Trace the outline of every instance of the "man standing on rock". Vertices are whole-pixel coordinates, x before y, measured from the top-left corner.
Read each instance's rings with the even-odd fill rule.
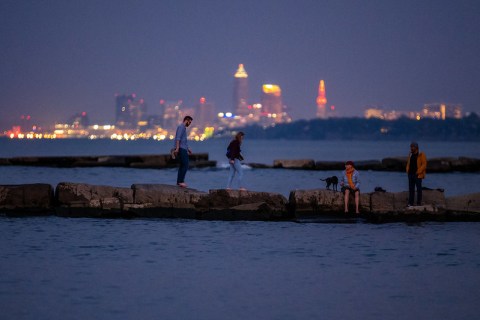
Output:
[[[177,178],[177,185],[186,189],[187,185],[184,180],[189,166],[189,155],[192,153],[188,146],[187,135],[186,129],[191,123],[193,119],[191,116],[185,116],[182,123],[177,127],[175,139],[174,153],[178,157],[180,165],[179,166]]]
[[[409,189],[409,193],[408,206],[413,206],[414,204],[415,186],[417,189],[417,205],[421,205],[422,201],[422,180],[425,178],[426,172],[427,161],[426,156],[423,152],[419,152],[418,142],[411,142],[410,147],[410,154],[407,161],[406,171],[408,175]]]

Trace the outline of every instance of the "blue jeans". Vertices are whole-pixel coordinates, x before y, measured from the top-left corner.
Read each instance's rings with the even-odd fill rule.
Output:
[[[422,179],[418,178],[416,174],[408,174],[409,188],[409,195],[408,204],[410,205],[414,205],[414,204],[415,186],[417,190],[417,205],[421,205],[422,199]]]
[[[243,178],[243,170],[241,166],[241,163],[239,159],[235,159],[233,165],[231,162],[230,165],[230,171],[228,180],[227,184],[227,188],[231,188],[232,183],[235,176],[236,174],[237,176],[238,183],[240,188],[244,187],[243,186],[242,182]]]
[[[185,178],[187,171],[189,167],[189,157],[188,152],[186,149],[180,148],[179,150],[178,157],[180,165],[178,171],[177,180],[177,184],[180,183],[184,183]]]

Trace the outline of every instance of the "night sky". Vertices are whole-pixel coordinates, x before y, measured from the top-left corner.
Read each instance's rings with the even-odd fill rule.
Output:
[[[480,1],[409,0],[405,1],[313,0],[243,0],[239,1],[207,0],[118,1],[114,0],[50,1],[0,0],[0,104],[0,129],[6,129],[23,114],[29,114],[35,122],[42,124],[64,122],[73,114],[86,110],[93,123],[114,122],[114,94],[135,93],[146,101],[149,114],[155,114],[159,100],[183,100],[186,107],[191,107],[203,96],[216,105],[218,111],[231,111],[233,102],[233,76],[239,63],[243,63],[249,75],[250,102],[259,102],[261,85],[265,83],[278,84],[293,120],[315,116],[318,81],[325,79],[328,105],[335,105],[340,116],[362,116],[365,105],[379,105],[398,110],[419,110],[426,102],[462,103],[465,111],[480,112]]]

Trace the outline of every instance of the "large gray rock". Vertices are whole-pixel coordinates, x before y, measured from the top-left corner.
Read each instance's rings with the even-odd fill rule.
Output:
[[[289,199],[289,204],[290,208],[295,214],[296,218],[303,216],[329,214],[344,214],[344,194],[341,192],[336,192],[331,190],[321,189],[312,189],[308,190],[295,190],[290,192]],[[360,212],[370,212],[370,195],[360,193]],[[349,212],[354,213],[355,209],[354,194],[352,193],[349,200]]]
[[[382,159],[382,166],[385,170],[392,171],[406,171],[407,157],[389,157],[391,158],[386,158]]]
[[[317,161],[315,164],[315,169],[318,170],[344,170],[345,168],[345,164],[344,162],[334,161]]]
[[[283,159],[285,160],[279,159],[281,160],[274,160],[273,168],[278,168],[299,169],[315,169],[315,161],[312,159],[303,159],[291,160]]]
[[[20,185],[0,185],[0,211],[8,213],[21,214],[19,215],[40,214],[47,214],[53,212],[54,199],[52,186],[48,184],[24,184]]]
[[[77,183],[62,182],[57,185],[56,190],[56,196],[57,204],[56,211],[58,215],[67,216],[94,216],[123,217],[125,214],[125,206],[129,204],[133,203],[133,190],[129,188],[125,188]]]
[[[135,197],[134,202],[136,204],[140,204],[165,207],[174,207],[180,205],[182,205],[194,207],[196,203],[198,203],[202,197],[206,197],[207,193],[189,188],[182,188],[174,185],[158,184],[133,184],[131,187],[134,192]]]
[[[5,158],[0,158],[0,165],[4,166],[9,165],[11,165],[12,164],[10,160],[11,159]]]
[[[295,190],[290,192],[289,197],[289,203],[290,209],[294,212],[297,217],[305,215],[319,215],[328,212],[341,212],[343,209],[343,193],[329,190],[319,189],[312,189],[310,190]]]
[[[427,173],[429,172],[438,173],[447,172],[451,172],[452,168],[451,163],[458,160],[455,158],[430,158],[432,159],[427,159]]]
[[[471,172],[480,171],[480,159],[463,157],[459,157],[458,159],[451,161],[451,166],[453,171]]]
[[[109,186],[78,183],[62,182],[57,185],[56,192],[56,197],[58,204],[62,205],[74,202],[82,202],[92,206],[96,206],[99,200],[110,198],[115,198],[119,200],[119,202],[126,203],[133,203],[133,191],[129,188],[125,188]]]
[[[446,204],[444,194],[443,192],[436,190],[423,190],[423,201],[421,206],[417,206],[407,207],[408,201],[408,191],[394,193],[384,192],[375,192],[371,194],[371,212],[367,217],[368,220],[379,222],[385,222],[389,220],[398,221],[421,220],[439,219],[445,216],[445,208]]]
[[[388,192],[373,192],[370,197],[371,205],[371,214],[385,214],[392,213],[396,211],[395,204],[395,194]]]
[[[167,218],[177,218],[196,219],[200,218],[196,205],[200,200],[209,194],[190,188],[182,188],[174,185],[156,184],[135,184],[131,186],[134,193],[134,204],[128,207],[128,211],[132,213],[136,216]]]
[[[446,200],[443,192],[438,190],[422,190],[422,204],[432,206],[439,209],[438,212],[442,212],[446,206]],[[408,203],[408,191],[404,191],[402,192],[393,193],[394,199],[394,211],[399,212],[403,212],[406,210]],[[411,210],[407,212],[413,212]],[[416,200],[416,193],[415,198]]]
[[[203,198],[197,205],[197,209],[202,211],[202,219],[208,219],[235,220],[281,220],[290,218],[287,209],[287,199],[281,194],[263,192],[236,190],[217,189],[210,190],[208,196]]]
[[[355,168],[359,170],[381,170],[383,169],[382,162],[378,160],[364,160],[360,161],[355,161]]]
[[[168,166],[170,160],[170,156],[163,155],[159,155],[157,156],[140,156],[138,157],[140,161],[138,161],[130,163],[130,167],[139,168],[164,168]]]
[[[448,212],[453,214],[458,213],[471,213],[480,215],[480,193],[474,193],[472,194],[462,195],[450,197],[446,198],[446,208]]]

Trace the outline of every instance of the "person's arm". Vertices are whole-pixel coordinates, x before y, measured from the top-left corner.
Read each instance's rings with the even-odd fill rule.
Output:
[[[180,142],[182,134],[182,127],[183,126],[179,125],[176,130],[175,141],[175,152],[177,153],[179,152]]]

